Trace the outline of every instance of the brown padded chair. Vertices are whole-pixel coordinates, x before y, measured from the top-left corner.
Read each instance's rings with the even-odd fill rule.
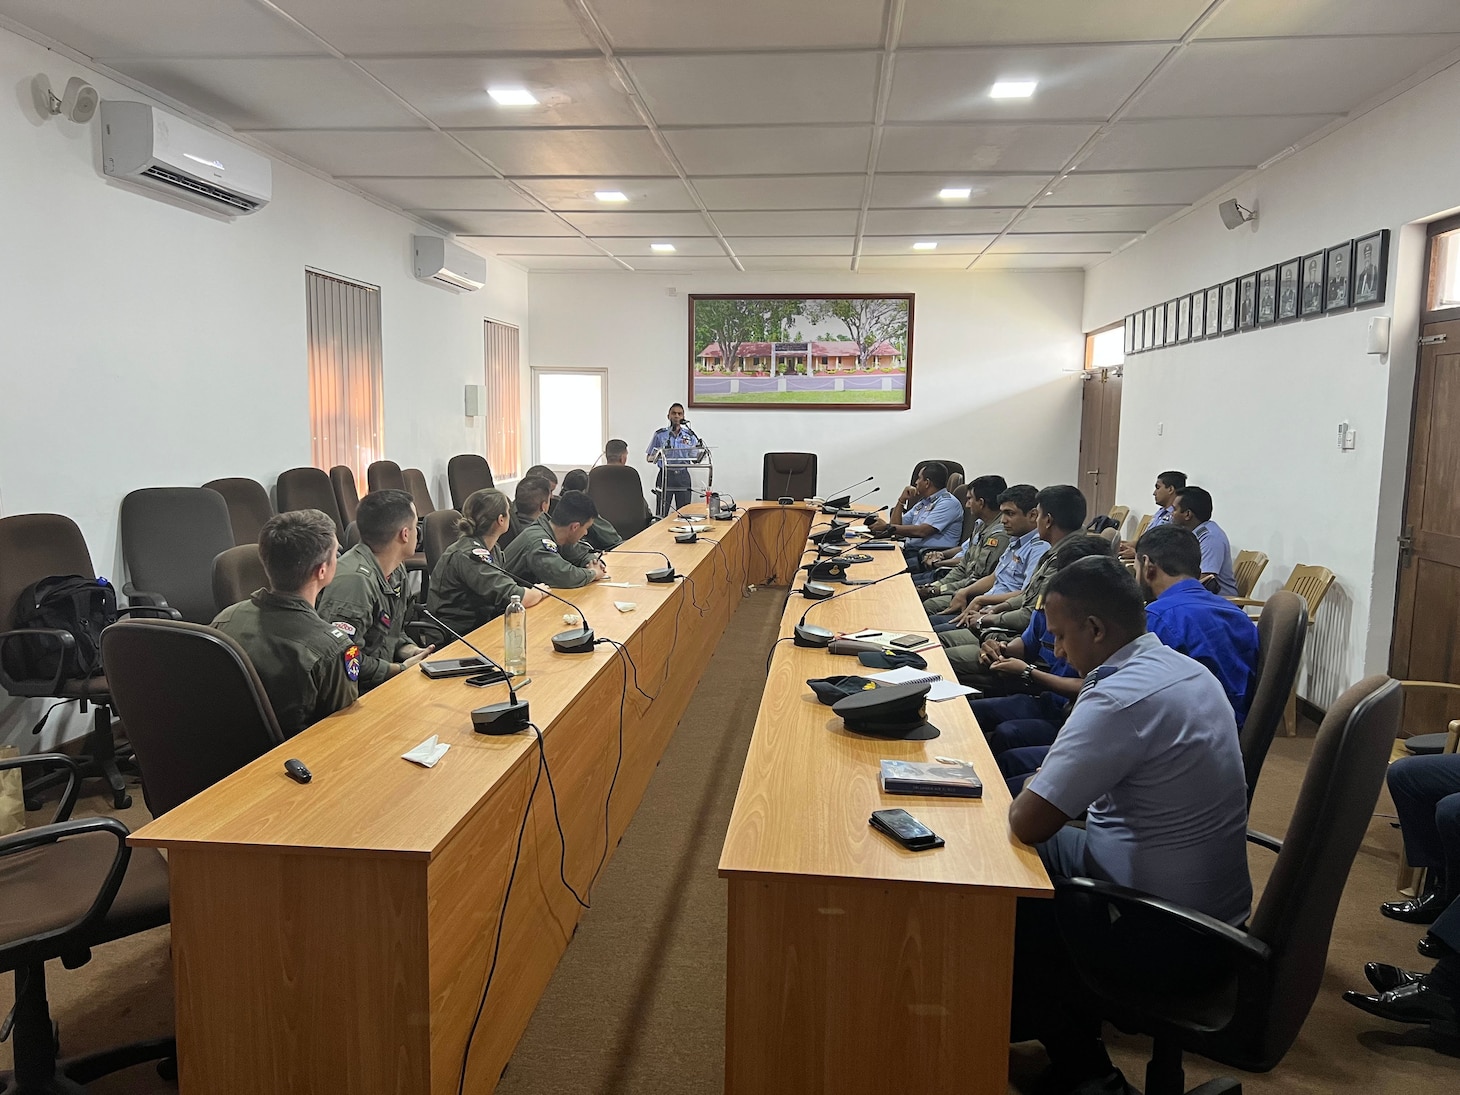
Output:
[[[212,575],[212,585],[215,607],[217,612],[246,599],[257,590],[269,587],[268,579],[256,544],[244,544],[221,553],[213,560]]]
[[[1241,749],[1246,773],[1248,802],[1250,806],[1265,757],[1280,724],[1302,660],[1308,626],[1306,606],[1298,595],[1285,591],[1280,591],[1268,599],[1257,622],[1259,643],[1256,681],[1246,719],[1240,732]]]
[[[119,1047],[64,1061],[57,1061],[57,1044],[46,993],[46,963],[58,959],[69,969],[88,961],[93,947],[166,924],[169,918],[168,871],[162,855],[153,848],[128,848],[129,829],[115,817],[70,818],[82,772],[74,759],[58,753],[0,760],[0,769],[12,769],[24,763],[44,767],[66,779],[66,789],[52,822],[0,838],[0,972],[14,973],[15,999],[13,1038],[14,1072],[0,1074],[0,1090],[25,1095],[65,1095],[84,1092],[83,1084],[136,1064],[157,1060],[159,1074],[172,1081],[176,1079],[176,1042],[169,1037]]]
[[[1277,1065],[1298,1036],[1324,976],[1329,940],[1338,903],[1377,801],[1400,720],[1402,701],[1399,682],[1373,675],[1348,688],[1329,709],[1320,727],[1285,840],[1265,841],[1279,853],[1246,931],[1130,889],[1087,878],[1057,880],[1055,898],[1060,927],[1083,980],[1099,999],[1106,1017],[1122,1030],[1150,1035],[1155,1040],[1144,1089],[1147,1095],[1180,1095],[1184,1090],[1182,1052],[1191,1052],[1246,1071],[1267,1072]],[[1241,1092],[1234,1080],[1213,1080],[1198,1089],[1205,1095]]]
[[[268,494],[263,485],[249,478],[222,478],[203,484],[204,488],[213,490],[222,495],[227,506],[235,544],[256,544],[263,526],[274,513]]]
[[[642,481],[636,468],[626,465],[598,465],[589,471],[588,493],[598,510],[626,540],[641,531],[653,520],[644,496]]]
[[[329,475],[320,469],[312,467],[299,467],[280,472],[275,489],[278,511],[286,512],[312,508],[320,510],[330,517],[335,524],[337,537],[343,542],[345,531],[345,523],[341,521],[337,503]]]
[[[121,621],[103,634],[103,653],[112,672],[113,690],[120,717],[125,721],[141,769],[145,800],[154,816],[160,816],[285,741],[265,690],[245,652],[232,638],[212,628],[182,621]]]
[[[193,487],[162,487],[133,490],[123,498],[120,514],[120,536],[123,552],[132,581],[122,588],[133,603],[139,598],[139,588],[159,595],[186,620],[207,624],[215,615],[212,582],[212,566],[215,556],[235,545],[227,504],[215,490]]]
[[[388,460],[380,460],[371,463],[367,468],[367,477],[368,489],[372,492],[384,489],[407,489],[401,469],[396,462]]]
[[[406,488],[410,492],[417,511],[418,517],[423,519],[436,510],[424,473],[420,469],[412,468],[406,468],[402,473]]]
[[[340,520],[347,525],[356,519],[359,497],[353,469],[345,465],[337,465],[330,469],[329,476]]]
[[[460,513],[453,509],[434,511],[425,518],[423,529],[423,547],[427,569],[433,575],[438,561],[444,552],[459,536],[455,523],[460,519]]]
[[[816,453],[796,452],[768,452],[763,455],[763,474],[761,498],[772,500],[785,496],[802,499],[816,496],[818,473],[818,458]]]
[[[491,469],[486,459],[477,454],[459,454],[448,460],[447,475],[452,507],[460,511],[468,497],[477,490],[495,486]]]

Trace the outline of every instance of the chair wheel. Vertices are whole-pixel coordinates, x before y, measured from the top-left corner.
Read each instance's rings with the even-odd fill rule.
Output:
[[[177,1080],[177,1063],[175,1058],[164,1058],[157,1063],[156,1067],[156,1071],[159,1077],[165,1081],[175,1083]]]
[[[128,809],[132,804],[132,799],[129,793],[124,790],[114,791],[114,808],[119,809]]]

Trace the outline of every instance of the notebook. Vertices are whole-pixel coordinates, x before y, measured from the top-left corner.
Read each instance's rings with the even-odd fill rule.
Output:
[[[884,793],[981,798],[982,784],[973,767],[967,764],[927,763],[885,759],[880,762],[881,785]]]
[[[929,683],[931,687],[927,698],[931,701],[943,701],[962,696],[976,694],[978,690],[953,681],[947,681],[940,675],[931,673],[911,667],[903,667],[871,675],[869,679],[876,681],[880,685],[888,685],[918,683]]]

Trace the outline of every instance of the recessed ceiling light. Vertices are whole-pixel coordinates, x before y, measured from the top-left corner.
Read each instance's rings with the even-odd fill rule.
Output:
[[[1037,81],[1029,80],[1027,81],[999,81],[994,84],[989,93],[991,98],[1028,98],[1032,96],[1037,86]]]
[[[525,106],[538,105],[538,99],[529,91],[523,88],[495,87],[488,89],[488,93],[498,104],[506,106]]]
[[[627,195],[619,191],[595,191],[595,198],[601,202],[605,202],[620,203],[628,201]]]
[[[924,241],[920,242],[916,242],[912,245],[913,249],[927,251],[934,250],[938,245],[936,241]]]
[[[938,194],[939,198],[947,200],[966,199],[970,197],[971,193],[971,187],[947,187],[940,190]]]
[[[651,250],[655,252],[670,253],[676,250],[675,246],[671,243],[651,243]]]

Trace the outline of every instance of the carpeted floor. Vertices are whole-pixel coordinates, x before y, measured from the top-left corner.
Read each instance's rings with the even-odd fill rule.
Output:
[[[741,604],[703,679],[632,824],[598,884],[593,909],[586,913],[497,1090],[504,1095],[559,1095],[565,1093],[713,1095],[722,1089],[723,1052],[725,892],[715,868],[760,695],[765,654],[779,620],[785,591],[762,589]],[[1423,930],[1384,920],[1375,907],[1392,896],[1399,841],[1387,818],[1379,815],[1372,823],[1344,894],[1330,946],[1327,976],[1299,1040],[1274,1072],[1241,1077],[1248,1093],[1352,1092],[1367,1095],[1422,1095],[1460,1090],[1460,1061],[1414,1043],[1409,1029],[1371,1019],[1339,1000],[1342,989],[1363,986],[1362,964],[1371,959],[1424,968],[1413,947]],[[81,970],[48,969],[52,1007],[70,1053],[168,1031],[172,1018],[167,928],[99,949]],[[1279,836],[1284,832],[1312,744],[1310,723],[1297,738],[1277,740],[1269,757],[1253,808],[1253,827]],[[92,1085],[96,1095],[151,1095],[174,1090],[145,1066]],[[1109,1031],[1113,1055],[1132,1081],[1140,1085],[1149,1043]],[[1044,1065],[1039,1046],[1016,1046],[1010,1053],[1014,1092]],[[1225,1071],[1199,1058],[1187,1059],[1189,1086]],[[1273,857],[1254,849],[1251,868],[1259,894]],[[146,820],[140,804],[122,816],[132,825]],[[98,796],[83,803],[93,813],[108,804]],[[0,993],[11,994],[8,976],[0,980]],[[8,1062],[9,1045],[0,1047],[0,1062]],[[1377,809],[1393,813],[1386,795]]]

